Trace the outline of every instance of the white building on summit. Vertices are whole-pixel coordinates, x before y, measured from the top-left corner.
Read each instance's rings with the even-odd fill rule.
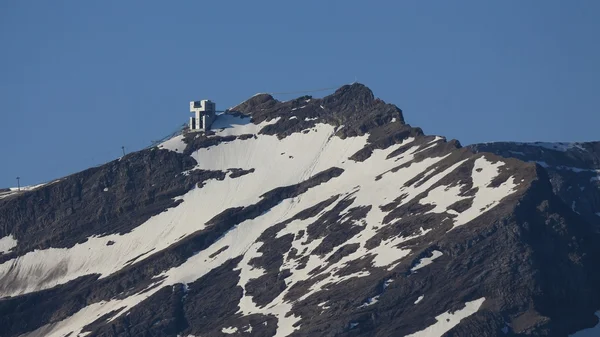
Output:
[[[216,117],[216,107],[215,103],[208,100],[203,100],[199,101],[190,101],[190,112],[195,114],[195,116],[190,118],[190,131],[205,131],[210,130],[210,127]]]

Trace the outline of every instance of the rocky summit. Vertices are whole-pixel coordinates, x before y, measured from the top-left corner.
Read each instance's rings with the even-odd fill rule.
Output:
[[[406,123],[402,110],[377,98],[363,84],[351,84],[322,99],[306,96],[283,102],[262,93],[219,115],[209,132],[184,132],[154,147],[43,185],[14,189],[0,189],[0,337],[25,336],[414,336],[598,336],[596,311],[600,309],[600,144],[493,143],[462,147],[458,141],[430,135]]]

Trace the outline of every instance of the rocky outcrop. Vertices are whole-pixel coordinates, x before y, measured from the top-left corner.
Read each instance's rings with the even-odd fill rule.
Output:
[[[553,188],[553,192],[557,195],[569,206],[592,226],[595,232],[600,232],[600,142],[574,143],[531,143],[500,142],[470,145],[470,149],[476,152],[491,152],[507,158],[516,158],[524,161],[535,162],[542,166],[547,171]]]
[[[147,150],[130,154],[118,160],[64,178],[35,190],[0,199],[0,237],[11,234],[18,240],[19,245],[9,253],[0,255],[0,262],[22,255],[35,249],[56,248],[69,248],[93,235],[105,235],[113,233],[125,233],[136,227],[154,215],[178,204],[173,198],[182,195],[195,185],[209,179],[223,179],[226,172],[195,171],[189,175],[182,175],[183,171],[193,168],[196,163],[192,158],[168,151]]]
[[[357,83],[350,85],[345,85],[331,95],[321,99],[305,96],[281,103],[268,94],[259,94],[230,110],[239,112],[252,117],[253,123],[259,123],[268,120],[279,118],[277,122],[264,128],[261,134],[276,135],[281,138],[296,132],[300,132],[308,130],[317,123],[326,123],[338,126],[337,135],[343,138],[366,134],[371,130],[386,125],[391,122],[396,122],[398,126],[405,124],[402,112],[399,108],[375,98],[371,90],[362,84]]]

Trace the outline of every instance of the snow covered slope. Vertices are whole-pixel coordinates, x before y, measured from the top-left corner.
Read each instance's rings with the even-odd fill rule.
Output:
[[[353,83],[320,100],[307,96],[282,103],[265,94],[257,95],[217,118],[210,133],[185,133],[151,149],[127,155],[120,160],[67,177],[51,185],[0,199],[0,336],[323,336],[327,335],[410,336],[537,334],[567,334],[589,326],[594,317],[596,276],[590,267],[597,254],[585,227],[576,226],[581,218],[553,194],[546,172],[537,165],[486,153],[477,154],[441,137],[429,136],[405,123],[401,110],[374,97],[369,88]]]

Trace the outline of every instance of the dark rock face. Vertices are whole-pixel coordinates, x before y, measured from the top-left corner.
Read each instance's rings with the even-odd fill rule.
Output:
[[[234,225],[253,218],[267,211],[282,200],[296,196],[319,184],[341,175],[340,169],[333,168],[316,175],[310,179],[293,186],[280,187],[265,194],[259,202],[250,206],[224,210],[210,221],[207,229],[196,233],[180,241],[176,244],[137,263],[106,279],[97,280],[97,275],[90,275],[51,289],[10,299],[0,300],[0,325],[8,335],[19,335],[48,323],[61,320],[87,305],[116,297],[128,292],[142,290],[149,286],[152,279],[166,269],[178,266],[197,252],[206,249]],[[161,290],[160,294],[155,294],[149,301],[157,301],[156,305],[162,305],[167,292]],[[229,291],[229,287],[221,288],[222,284],[215,284],[213,287]],[[152,315],[146,318],[148,323],[156,318]],[[232,281],[237,281],[235,276],[226,276]],[[93,324],[90,328],[101,326],[103,324]],[[3,282],[3,286],[10,286],[10,282]],[[149,332],[143,329],[141,335]],[[130,322],[126,320],[122,324],[126,325]],[[125,335],[128,330],[123,327]],[[220,297],[217,293],[212,295]]]
[[[2,222],[0,229],[0,237],[11,234],[22,243],[8,254],[0,255],[0,263],[35,249],[56,248],[67,248],[93,235],[105,235],[113,233],[125,233],[136,227],[154,215],[178,204],[172,199],[183,194],[195,185],[209,179],[224,179],[225,172],[195,171],[187,176],[180,173],[194,167],[196,163],[192,158],[168,151],[149,150],[130,154],[122,159],[63,178],[42,188],[13,197],[0,199],[0,218]]]
[[[553,192],[557,195],[569,206],[592,226],[596,232],[600,232],[600,142],[576,143],[522,143],[500,142],[470,145],[469,148],[476,152],[491,152],[509,158],[515,158],[526,161],[537,162],[547,170],[553,188]]]
[[[262,129],[261,134],[276,135],[281,138],[296,132],[307,130],[318,122],[323,122],[340,127],[336,134],[342,138],[363,135],[369,131],[388,124],[392,121],[396,121],[399,129],[405,124],[402,112],[399,108],[375,98],[371,90],[361,84],[344,85],[333,94],[322,99],[316,99],[309,96],[305,96],[286,102],[279,102],[267,94],[260,94],[231,109],[251,116],[254,123],[258,123],[280,117],[278,122]],[[419,129],[414,131],[420,133]]]
[[[365,86],[353,83],[320,100],[306,96],[282,103],[265,94],[255,96],[231,110],[231,114],[265,126],[255,132],[228,134],[215,130],[205,133],[184,133],[181,153],[156,148],[141,151],[28,192],[12,194],[0,199],[0,239],[12,235],[17,243],[0,253],[0,293],[16,295],[0,297],[0,336],[75,336],[80,330],[91,336],[222,336],[228,334],[254,336],[405,336],[456,319],[443,336],[564,336],[597,323],[593,312],[600,308],[599,233],[599,193],[600,143],[580,144],[576,147],[517,144],[483,144],[462,148],[460,142],[427,135],[405,123],[401,110],[380,100]],[[94,239],[113,235],[96,248],[98,254],[127,253],[122,241],[157,215],[177,214],[144,230],[157,232],[161,240],[192,214],[175,212],[191,202],[197,213],[208,212],[212,215],[163,249],[151,249],[131,258],[119,269],[106,274],[88,265],[87,272],[49,287],[36,287],[18,273],[43,274],[44,264],[28,270],[21,267],[35,251],[68,253]],[[316,124],[328,124],[331,130],[320,147],[272,152],[273,156],[291,161],[306,157],[308,162],[288,165],[250,161],[275,140],[279,145],[301,135],[300,144],[320,135]],[[186,195],[215,194],[226,188],[221,202],[201,204]],[[63,261],[46,277],[51,281],[69,275],[73,266]],[[333,139],[348,142],[321,158],[319,154]],[[232,155],[251,159],[219,167]],[[300,177],[288,177],[297,165],[306,165]],[[215,154],[207,167],[198,152]],[[325,167],[323,161],[340,154],[341,160]],[[367,134],[360,146],[346,145]],[[287,183],[272,183],[284,176]],[[142,243],[132,240],[133,247]]]

